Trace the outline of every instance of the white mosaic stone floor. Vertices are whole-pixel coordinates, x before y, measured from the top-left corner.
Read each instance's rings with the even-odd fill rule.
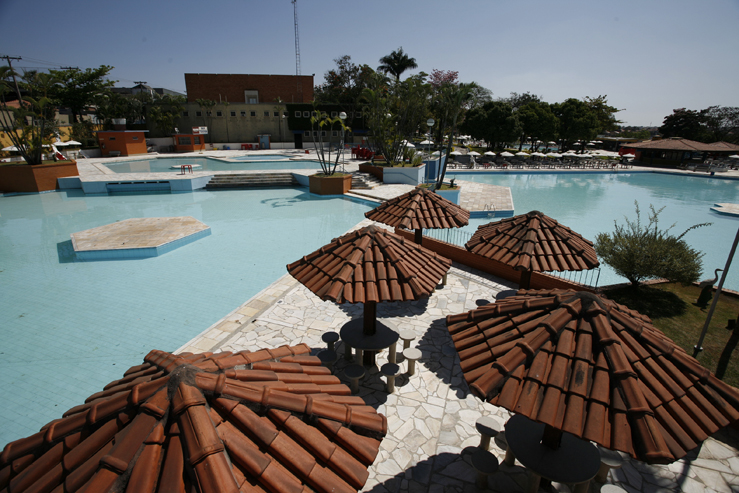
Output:
[[[473,309],[480,303],[493,301],[499,293],[517,288],[514,284],[456,265],[449,272],[447,285],[424,301],[378,304],[378,318],[389,320],[399,330],[412,329],[418,338],[410,344],[423,352],[415,375],[408,378],[399,340],[398,361],[404,374],[396,379],[396,392],[389,395],[385,392],[384,379],[376,368],[371,369],[361,382],[359,395],[388,418],[388,431],[363,491],[384,492],[475,492],[475,473],[470,464],[470,455],[481,439],[475,428],[475,420],[484,415],[493,415],[503,424],[510,416],[509,411],[482,402],[471,394],[462,376],[458,357],[445,325],[445,316]],[[320,338],[326,330],[338,331],[349,319],[361,316],[363,305],[340,305],[322,301],[291,277],[285,275],[264,291],[183,347],[178,351],[234,351],[306,343],[317,352],[326,347]],[[636,461],[626,462],[622,468],[609,473],[608,482],[619,485],[629,492],[739,492],[739,431],[726,430],[707,440],[698,453],[668,466],[652,466]],[[500,461],[500,469],[489,478],[488,489],[501,492],[523,492],[527,483],[527,471],[517,462],[512,468],[503,464],[505,444],[498,437],[489,448]],[[342,370],[348,363],[344,358],[344,349],[340,341],[336,349],[340,356],[334,371],[346,383]],[[386,362],[387,351],[377,356],[378,367]],[[590,492],[597,493],[603,485],[591,481]],[[554,484],[554,490],[566,491],[563,486]]]

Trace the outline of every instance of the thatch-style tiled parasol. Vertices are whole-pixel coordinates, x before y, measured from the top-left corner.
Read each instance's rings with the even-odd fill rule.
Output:
[[[468,251],[503,263],[521,271],[520,288],[525,289],[529,287],[532,272],[589,270],[600,265],[593,247],[593,243],[555,220],[538,211],[531,212],[480,226],[469,242],[465,246]]]
[[[422,229],[438,229],[459,228],[469,224],[470,212],[457,205],[434,192],[424,188],[417,187],[411,191],[387,201],[374,209],[364,214],[366,218],[391,226],[415,231],[414,241],[418,244],[422,244]]]
[[[104,491],[234,493],[241,491],[290,491],[355,492],[363,487],[386,430],[386,419],[356,396],[314,358],[306,344],[254,352],[185,354],[175,355],[160,351],[149,352],[143,365],[130,368],[122,379],[107,385],[104,391],[90,397],[85,404],[69,410],[62,419],[50,423],[37,434],[7,444],[0,458],[0,490],[17,492],[36,491]]]
[[[381,302],[418,300],[431,294],[441,278],[451,266],[451,261],[381,227],[371,225],[349,233],[336,239],[318,250],[287,266],[288,272],[323,300],[329,300],[339,303],[364,303],[364,314],[360,329],[364,336],[380,336],[376,316],[376,303]],[[350,346],[368,350],[365,354],[365,363],[372,364],[374,356],[369,346],[364,348],[350,344]],[[381,325],[380,329],[397,340],[397,334]],[[382,343],[381,347],[389,347],[389,340],[387,345]],[[342,338],[346,340],[342,328]]]
[[[480,398],[546,425],[548,429],[560,430],[650,463],[670,463],[682,457],[713,433],[739,419],[739,391],[719,380],[651,324],[649,318],[603,297],[589,293],[559,290],[522,291],[518,294],[466,313],[447,317],[447,324],[460,358],[464,376],[473,392]]]

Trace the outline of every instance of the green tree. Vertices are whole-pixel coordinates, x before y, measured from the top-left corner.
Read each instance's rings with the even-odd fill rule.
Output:
[[[335,69],[328,70],[324,75],[324,83],[314,88],[314,99],[317,104],[337,104],[342,106],[345,111],[350,111],[353,105],[357,104],[364,88],[368,87],[369,81],[376,72],[367,65],[357,65],[352,62],[350,56],[346,55],[334,60],[337,65]]]
[[[377,70],[386,74],[389,74],[395,77],[398,82],[402,73],[410,69],[414,69],[418,67],[415,58],[411,58],[404,52],[402,47],[398,47],[400,49],[392,51],[389,55],[383,56],[380,60],[381,65],[379,66]]]
[[[44,150],[43,146],[50,144],[52,139],[57,133],[58,129],[55,117],[56,109],[49,95],[57,81],[53,75],[34,71],[25,73],[16,93],[17,101],[11,104],[6,99],[6,95],[15,89],[15,79],[17,75],[8,67],[1,67],[0,72],[0,97],[2,101],[2,108],[0,112],[0,127],[8,136],[13,144],[21,154],[28,165],[42,164]],[[24,98],[20,92],[25,92]]]
[[[562,151],[570,149],[574,142],[579,141],[586,142],[595,138],[598,133],[599,124],[597,115],[591,109],[587,103],[571,97],[562,103],[556,103],[552,105],[552,110],[558,120],[558,136],[560,140],[560,147]]]
[[[520,123],[517,119],[509,102],[501,100],[484,103],[481,107],[470,110],[460,126],[460,132],[471,135],[474,139],[487,141],[488,150],[502,149],[508,143],[515,141],[520,131]]]
[[[443,142],[442,138],[445,132],[448,128],[449,136],[445,153],[446,157],[437,180],[435,188],[437,190],[441,188],[445,175],[452,148],[452,144],[457,130],[458,123],[462,122],[462,115],[467,105],[472,99],[477,84],[473,82],[469,83],[459,83],[445,82],[436,88],[434,97],[436,113],[438,125],[437,130],[439,138],[438,142]]]
[[[160,132],[166,136],[172,135],[177,122],[180,118],[186,98],[183,96],[175,96],[167,94],[155,97],[149,115],[151,122]]]
[[[596,129],[596,135],[611,131],[617,130],[622,122],[616,119],[615,114],[621,110],[607,104],[607,96],[602,95],[595,98],[585,97],[585,102],[594,114],[598,122],[598,125]]]
[[[708,142],[724,141],[739,144],[739,107],[730,107],[712,106],[702,111],[705,123],[705,134]]]
[[[53,97],[61,107],[67,107],[71,110],[73,122],[79,122],[79,116],[88,106],[92,105],[95,97],[114,85],[115,81],[107,80],[107,76],[114,67],[103,65],[96,69],[89,68],[82,70],[75,68],[63,70],[49,70],[50,74],[56,77],[59,81]]]
[[[701,275],[703,254],[689,246],[683,238],[691,230],[712,224],[708,223],[697,224],[685,230],[681,235],[674,236],[669,233],[673,226],[663,230],[658,227],[659,215],[665,207],[656,210],[651,204],[648,224],[642,225],[640,218],[640,208],[635,201],[636,221],[625,218],[625,225],[620,225],[614,221],[615,229],[614,233],[601,233],[596,236],[595,249],[602,262],[610,266],[620,275],[628,279],[635,289],[643,280],[664,278],[670,281],[686,284],[697,281]]]
[[[541,101],[530,101],[519,108],[516,114],[520,125],[519,152],[522,148],[522,145],[526,138],[531,138],[533,145],[533,150],[537,150],[538,147],[537,140],[546,141],[552,140],[556,134],[557,120],[548,103]]]
[[[369,87],[365,88],[360,99],[363,105],[362,109],[367,127],[370,132],[370,138],[375,149],[384,156],[389,163],[396,164],[403,161],[407,142],[418,129],[426,118],[430,86],[425,82],[423,74],[415,75],[401,81],[393,81],[376,72],[370,82]]]
[[[665,117],[662,125],[659,130],[663,137],[667,138],[674,137],[680,137],[691,140],[702,141],[706,141],[705,128],[705,113],[700,111],[688,110],[685,108],[674,109],[672,114]]]

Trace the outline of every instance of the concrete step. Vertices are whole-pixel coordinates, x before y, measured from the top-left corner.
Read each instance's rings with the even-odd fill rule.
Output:
[[[215,175],[206,186],[206,189],[238,188],[279,186],[281,187],[297,185],[296,181],[291,173],[265,173],[261,174],[250,174],[246,175],[242,174],[234,175]]]
[[[382,184],[372,175],[365,173],[354,172],[352,178],[352,189],[371,189]]]

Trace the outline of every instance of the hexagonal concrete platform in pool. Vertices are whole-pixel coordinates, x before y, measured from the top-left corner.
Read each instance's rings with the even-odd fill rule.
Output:
[[[195,241],[210,234],[210,227],[190,216],[182,217],[133,218],[86,230],[71,234],[73,247],[77,258],[81,260],[128,259],[148,258],[158,256]]]

